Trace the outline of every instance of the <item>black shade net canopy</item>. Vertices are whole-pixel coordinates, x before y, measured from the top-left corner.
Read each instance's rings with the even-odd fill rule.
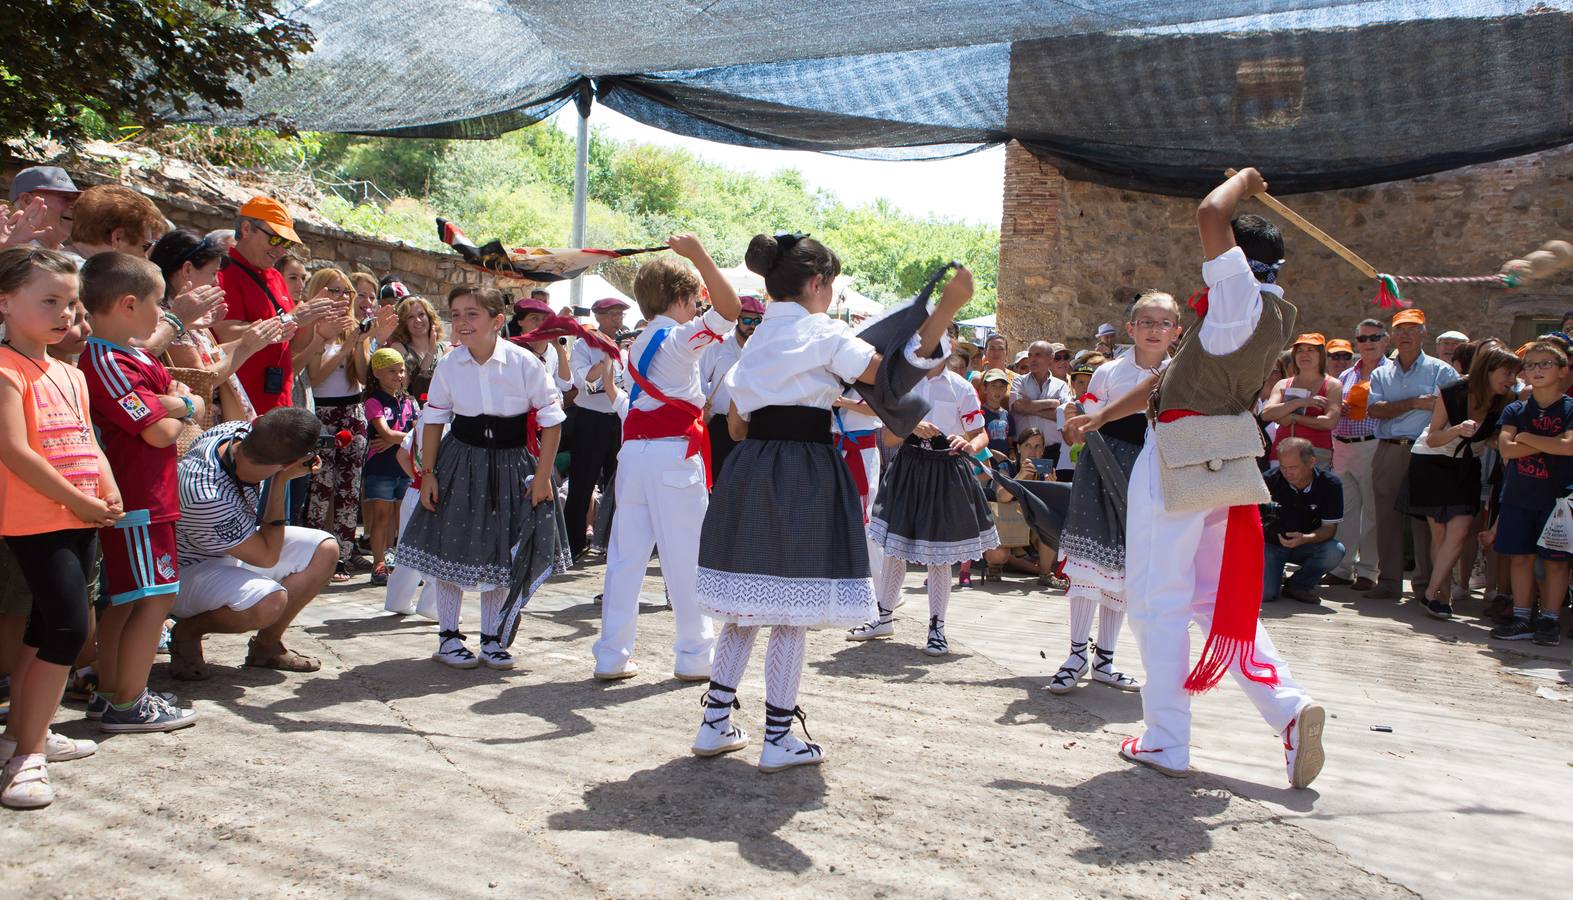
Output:
[[[242,86],[243,109],[199,111],[187,120],[220,125],[282,124],[305,130],[445,138],[489,138],[546,118],[570,101],[599,102],[637,121],[678,134],[753,147],[818,151],[887,159],[917,159],[960,154],[1015,139],[1074,178],[1147,191],[1198,195],[1217,182],[1226,166],[1257,165],[1282,194],[1369,184],[1513,156],[1573,142],[1573,0],[1197,0],[1167,3],[1150,0],[945,0],[913,3],[888,0],[675,0],[543,2],[497,0],[313,0],[290,11],[316,33],[314,50],[294,61],[293,71]]]

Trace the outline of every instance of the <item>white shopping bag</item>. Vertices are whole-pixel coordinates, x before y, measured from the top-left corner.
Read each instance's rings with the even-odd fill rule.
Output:
[[[1555,501],[1555,505],[1538,539],[1538,545],[1548,550],[1568,553],[1573,551],[1573,499],[1561,498]]]

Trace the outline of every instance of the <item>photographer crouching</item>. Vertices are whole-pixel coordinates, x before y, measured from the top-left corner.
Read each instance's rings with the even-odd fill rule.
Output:
[[[180,586],[172,613],[177,620],[171,643],[171,672],[178,680],[202,680],[212,675],[203,658],[202,641],[206,634],[255,632],[244,665],[296,672],[317,671],[320,661],[289,650],[282,641],[286,628],[329,581],[338,559],[338,543],[327,531],[286,525],[285,486],[292,479],[320,470],[320,421],[310,410],[280,406],[252,422],[225,422],[202,434],[178,464],[181,516],[175,531],[180,567]]]
[[[1263,524],[1265,541],[1264,602],[1276,601],[1280,595],[1309,604],[1320,604],[1320,597],[1314,592],[1321,579],[1340,562],[1345,548],[1333,537],[1343,516],[1343,493],[1340,478],[1315,467],[1314,446],[1305,438],[1285,438],[1278,446],[1278,469],[1265,477],[1274,508],[1264,511]],[[1285,566],[1291,562],[1297,565],[1299,570],[1284,583]]]

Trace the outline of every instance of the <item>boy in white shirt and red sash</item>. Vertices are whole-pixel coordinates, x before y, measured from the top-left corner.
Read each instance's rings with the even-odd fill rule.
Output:
[[[1290,787],[1305,788],[1320,772],[1324,759],[1321,736],[1326,713],[1293,678],[1258,619],[1264,561],[1263,535],[1257,504],[1271,500],[1255,462],[1264,449],[1252,412],[1257,392],[1284,345],[1293,337],[1297,312],[1275,284],[1284,246],[1278,229],[1261,216],[1232,217],[1238,202],[1267,189],[1260,173],[1248,167],[1215,189],[1199,206],[1198,221],[1205,258],[1203,274],[1208,290],[1191,299],[1202,323],[1187,332],[1167,370],[1145,382],[1158,387],[1149,404],[1149,434],[1135,463],[1127,496],[1126,591],[1129,616],[1148,679],[1142,690],[1145,731],[1121,744],[1121,757],[1178,778],[1189,773],[1191,694],[1210,690],[1229,670],[1266,721],[1283,739]],[[1139,409],[1148,391],[1138,388],[1121,400],[1069,423],[1073,438]],[[1191,621],[1210,631],[1200,660],[1187,677]]]
[[[713,626],[695,603],[699,533],[709,501],[710,446],[702,414],[705,397],[699,370],[700,352],[724,339],[740,312],[739,299],[697,238],[687,234],[672,237],[668,244],[694,267],[667,256],[642,265],[634,282],[635,299],[648,322],[629,352],[630,403],[618,459],[614,515],[603,592],[601,635],[593,647],[596,679],[615,680],[636,676],[639,666],[631,659],[636,635],[639,588],[653,548],[659,547],[661,568],[677,624],[674,674],[680,681],[708,681],[714,640]],[[700,317],[696,311],[707,290],[713,308]]]

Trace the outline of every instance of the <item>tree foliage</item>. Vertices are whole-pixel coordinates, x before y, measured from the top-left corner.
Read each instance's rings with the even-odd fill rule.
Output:
[[[306,25],[287,19],[276,0],[6,0],[4,38],[0,43],[0,139],[50,137],[71,142],[84,134],[83,111],[94,111],[111,124],[152,126],[196,107],[237,108],[242,100],[233,84],[290,67],[290,55],[309,51],[311,34]]]

